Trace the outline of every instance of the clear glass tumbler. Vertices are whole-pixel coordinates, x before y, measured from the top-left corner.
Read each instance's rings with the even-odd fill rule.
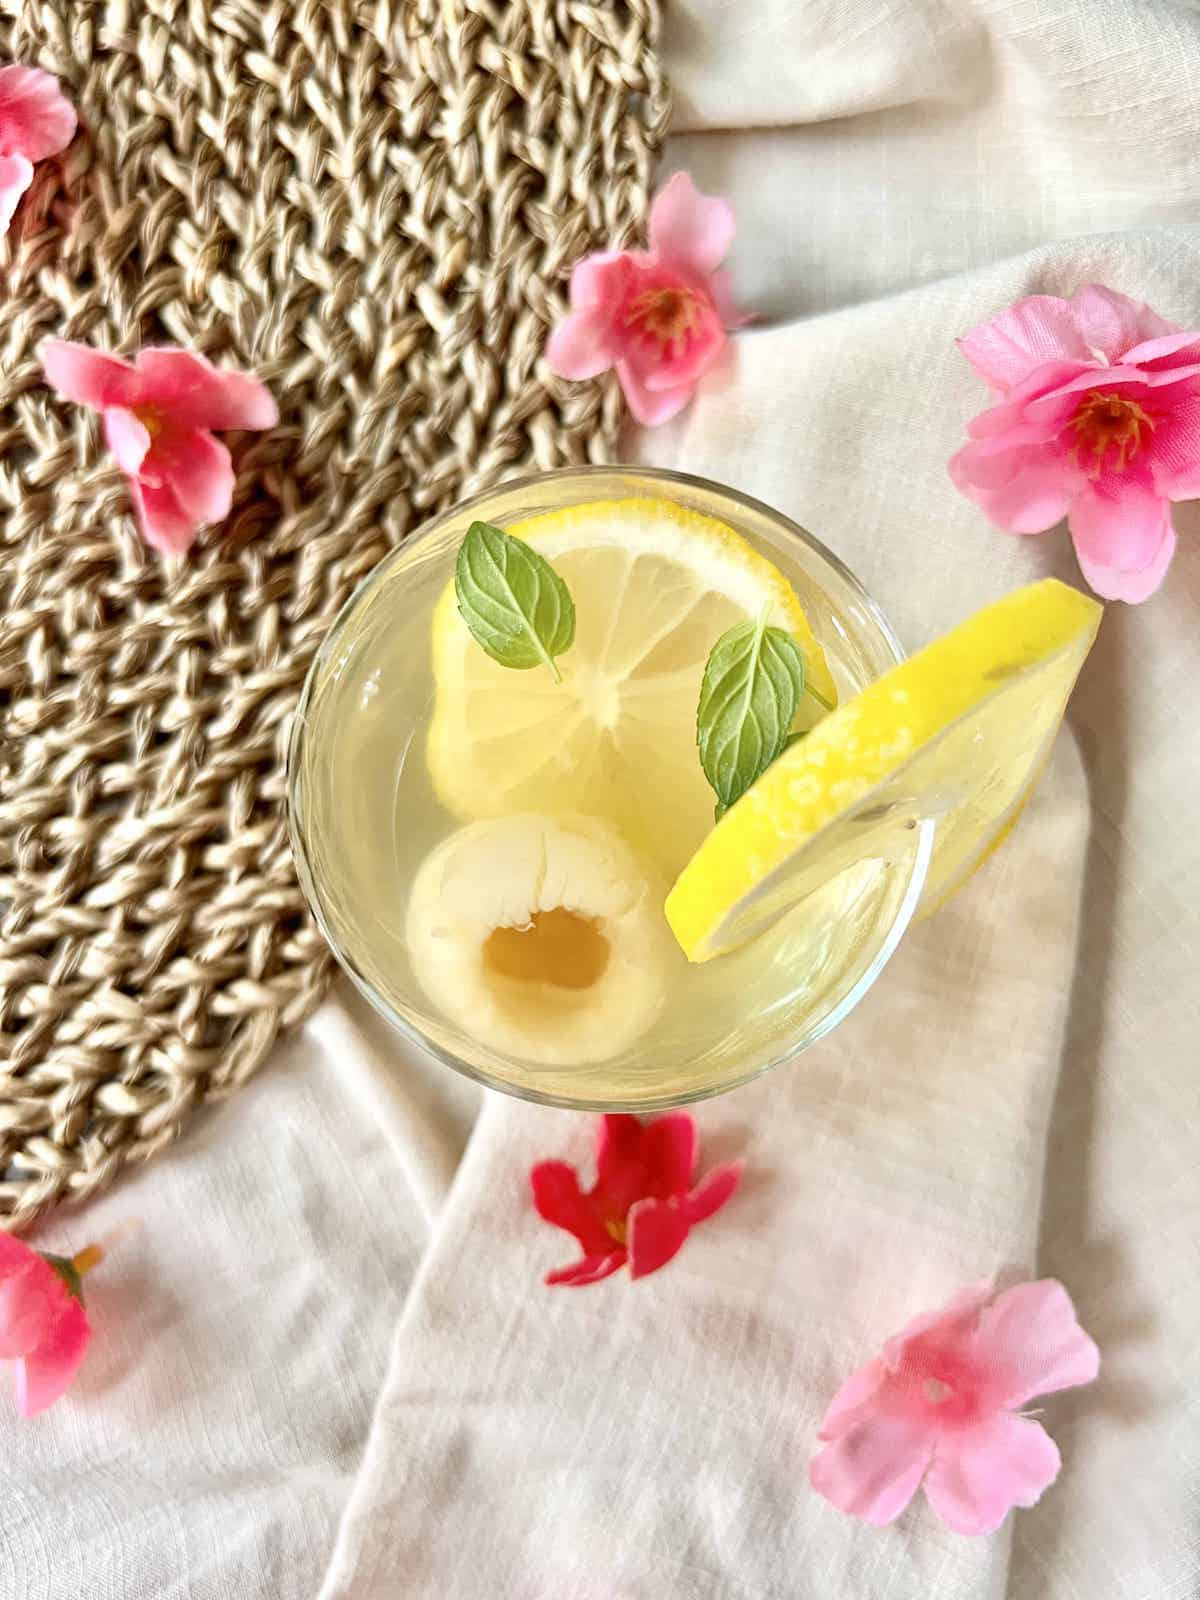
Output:
[[[769,560],[791,583],[823,648],[843,699],[901,661],[903,653],[887,620],[844,564],[807,532],[761,503],[715,483],[673,472],[588,466],[530,477],[482,494],[430,522],[373,570],[342,611],[309,672],[292,730],[289,766],[289,818],[300,881],[333,952],[368,1000],[396,1028],[450,1066],[500,1090],[539,1102],[585,1109],[644,1111],[708,1097],[793,1058],[843,1019],[868,990],[896,947],[920,897],[928,853],[928,829],[914,829],[905,848],[889,858],[852,861],[749,945],[706,963],[690,966],[674,946],[667,998],[656,1020],[641,1037],[606,1058],[539,1060],[497,1047],[469,1018],[450,1014],[429,999],[414,969],[406,927],[409,892],[422,860],[465,820],[446,811],[430,778],[424,751],[436,692],[431,651],[435,607],[453,580],[456,551],[473,520],[502,526],[585,503],[641,497],[668,500],[723,522]],[[511,672],[515,697],[529,674]],[[513,760],[520,760],[520,735],[513,734]]]

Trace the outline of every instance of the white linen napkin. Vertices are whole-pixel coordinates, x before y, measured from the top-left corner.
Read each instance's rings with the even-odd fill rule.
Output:
[[[1091,821],[1068,743],[1060,741],[1053,782],[1003,851],[951,907],[913,934],[858,1014],[800,1062],[698,1112],[709,1156],[747,1155],[748,1188],[657,1278],[572,1292],[540,1289],[536,1274],[563,1257],[558,1237],[530,1216],[522,1174],[540,1156],[585,1153],[586,1131],[568,1116],[489,1101],[401,1324],[361,1474],[341,1529],[323,1596],[628,1596],[965,1600],[1181,1596],[1200,1592],[1200,1561],[1188,1508],[1200,1463],[1195,1275],[1200,1192],[1194,1176],[1200,852],[1188,802],[1200,778],[1200,740],[1191,699],[1200,659],[1200,517],[1177,511],[1181,548],[1164,592],[1139,610],[1112,607],[1070,713],[1087,766]],[[974,4],[680,0],[667,35],[678,105],[672,162],[736,202],[743,227],[733,264],[742,304],[779,320],[739,334],[736,356],[675,425],[630,441],[640,460],[707,474],[757,494],[807,525],[849,562],[914,646],[1003,590],[1047,571],[1077,577],[1065,533],[1020,541],[995,532],[949,487],[944,464],[986,396],[951,341],[1022,294],[1102,281],[1193,327],[1200,322],[1199,15],[1161,0],[974,0]],[[905,1320],[961,1280],[1004,1267],[1063,1277],[1106,1358],[1100,1385],[1047,1404],[1065,1473],[1039,1506],[984,1542],[949,1535],[921,1508],[882,1533],[846,1520],[810,1492],[804,1474],[818,1420],[836,1382]]]
[[[1193,1296],[1182,1288],[1195,1255],[1196,1186],[1185,1128],[1196,1124],[1197,844],[1179,808],[1200,777],[1200,748],[1183,693],[1196,669],[1197,517],[1178,512],[1181,551],[1163,594],[1139,610],[1112,607],[1071,713],[1088,759],[1095,821],[1089,844],[1083,797],[1060,773],[1061,838],[1036,811],[963,899],[915,936],[856,1018],[799,1064],[702,1112],[702,1128],[752,1134],[771,1183],[757,1193],[749,1238],[731,1206],[663,1277],[565,1306],[531,1281],[520,1169],[563,1144],[554,1115],[490,1104],[401,1328],[362,1472],[343,1525],[324,1595],[389,1595],[403,1569],[446,1600],[489,1593],[626,1594],[912,1596],[927,1600],[1106,1593],[1114,1571],[1131,1573],[1129,1594],[1190,1592],[1200,1574],[1185,1504],[1197,1465]],[[985,397],[952,337],[1026,292],[1066,293],[1092,279],[1145,298],[1175,320],[1200,321],[1200,230],[1179,226],[1073,241],[804,321],[742,333],[734,362],[675,425],[635,442],[642,459],[708,474],[760,495],[826,538],[916,644],[1001,591],[1048,570],[1075,573],[1066,535],[1019,540],[995,532],[948,486],[944,464]],[[1039,1510],[1016,1517],[1016,1560],[1008,1571],[1008,1534],[971,1546],[915,1513],[885,1534],[857,1527],[814,1499],[803,1480],[808,1443],[837,1376],[954,1281],[1007,1265],[1062,1276],[1110,1361],[1102,1388],[1049,1403],[1069,1468]],[[838,166],[805,173],[800,158],[790,176],[814,229],[837,217]],[[896,281],[912,282],[914,246],[896,223]],[[1084,926],[1079,961],[1070,938],[1084,863]],[[847,1060],[889,1065],[842,1076]],[[999,135],[976,151],[1000,162]],[[974,952],[968,981],[955,953]],[[1144,100],[1163,89],[1135,77]]]

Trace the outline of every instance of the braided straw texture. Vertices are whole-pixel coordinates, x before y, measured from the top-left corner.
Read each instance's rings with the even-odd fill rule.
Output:
[[[322,996],[330,960],[296,886],[284,821],[286,725],[319,640],[358,581],[414,524],[513,470],[610,459],[621,414],[613,385],[559,385],[538,363],[572,263],[587,251],[640,233],[667,106],[657,67],[657,0],[0,0],[0,56],[53,71],[80,112],[81,132],[61,159],[41,164],[0,252],[0,1227],[19,1227],[60,1199],[86,1197],[172,1141],[196,1107],[237,1087]],[[129,354],[143,344],[177,342],[262,376],[281,403],[282,425],[269,435],[228,435],[238,476],[233,515],[179,563],[167,564],[141,544],[122,477],[104,452],[95,418],[56,400],[42,385],[36,345],[50,334]]]

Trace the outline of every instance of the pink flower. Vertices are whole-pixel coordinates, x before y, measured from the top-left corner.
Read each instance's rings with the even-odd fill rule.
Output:
[[[71,1383],[85,1354],[92,1333],[82,1303],[81,1277],[103,1258],[99,1246],[89,1246],[71,1259],[41,1253],[8,1234],[0,1234],[0,1359],[16,1362],[16,1404],[21,1416],[30,1417],[56,1401]]]
[[[19,200],[32,181],[34,163],[61,152],[70,142],[78,125],[74,110],[62,94],[56,79],[49,74],[33,67],[11,65],[0,68],[0,237],[6,231]]]
[[[200,355],[183,349],[151,348],[142,351],[132,364],[81,344],[50,339],[40,347],[46,381],[63,397],[102,413],[107,443],[130,482],[144,537],[151,546],[173,555],[187,551],[202,524],[221,522],[231,510],[234,477],[229,450],[212,436],[212,429],[267,429],[278,423],[278,408],[265,386],[247,374],[215,369]]]
[[[689,402],[700,376],[714,363],[726,341],[725,326],[734,322],[726,273],[717,270],[732,241],[735,229],[733,210],[726,200],[701,196],[686,173],[676,173],[655,198],[649,213],[649,251],[600,252],[587,257],[574,268],[570,283],[571,314],[552,332],[545,354],[549,365],[561,377],[579,380],[592,378],[614,366],[631,412],[638,422],[652,427],[677,414]]]
[[[1013,1505],[1032,1506],[1056,1477],[1061,1464],[1057,1448],[1038,1422],[1015,1411],[1032,1397],[1093,1381],[1100,1365],[1097,1347],[1079,1326],[1071,1301],[1060,1282],[1044,1280],[1020,1285],[993,1298],[988,1282],[960,1290],[943,1309],[917,1318],[884,1346],[883,1352],[849,1378],[832,1400],[818,1435],[827,1443],[810,1465],[812,1486],[841,1510],[879,1526],[895,1520],[922,1482],[932,1507],[950,1528],[965,1535],[994,1532]]]
[[[677,1111],[643,1124],[633,1115],[604,1115],[597,1131],[597,1182],[589,1192],[581,1191],[576,1171],[564,1161],[545,1161],[533,1167],[530,1176],[535,1206],[540,1216],[574,1235],[584,1252],[581,1261],[546,1275],[546,1284],[584,1285],[599,1281],[629,1262],[632,1278],[644,1277],[665,1265],[681,1248],[691,1228],[715,1214],[734,1194],[741,1176],[741,1162],[718,1167],[697,1187],[691,1187],[698,1153],[693,1118]]]
[[[1176,545],[1168,502],[1200,496],[1200,332],[1185,332],[1150,309],[1104,287],[1091,284],[1067,300],[1051,296],[1030,296],[960,340],[964,355],[997,393],[998,401],[969,424],[970,441],[950,462],[951,479],[1000,527],[1018,535],[1046,531],[1066,514],[1081,570],[1094,591],[1106,598],[1142,602],[1161,584]]]

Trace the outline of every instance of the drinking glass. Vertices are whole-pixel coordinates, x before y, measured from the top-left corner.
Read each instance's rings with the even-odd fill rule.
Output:
[[[442,806],[426,768],[425,741],[436,690],[431,653],[434,608],[453,580],[456,554],[470,524],[478,519],[505,528],[525,519],[587,503],[643,497],[671,501],[724,523],[775,566],[792,586],[826,655],[842,701],[899,662],[904,654],[885,616],[845,565],[813,536],[771,508],[735,490],[682,473],[621,467],[582,467],[528,477],[485,492],[432,520],[374,568],[345,606],[312,664],[294,721],[289,754],[289,820],[300,882],[335,956],[371,1004],[402,1033],[449,1066],[490,1086],[529,1100],[580,1109],[646,1111],[712,1096],[797,1057],[847,1015],[869,990],[898,944],[920,898],[931,842],[931,826],[912,824],[893,839],[886,855],[834,862],[831,876],[743,948],[694,966],[678,954],[663,1011],[644,1035],[606,1060],[540,1062],[507,1052],[431,1002],[416,977],[406,935],[409,890],[423,858],[462,823]],[[528,674],[511,672],[515,697]],[[519,735],[513,735],[513,760],[520,759]]]

